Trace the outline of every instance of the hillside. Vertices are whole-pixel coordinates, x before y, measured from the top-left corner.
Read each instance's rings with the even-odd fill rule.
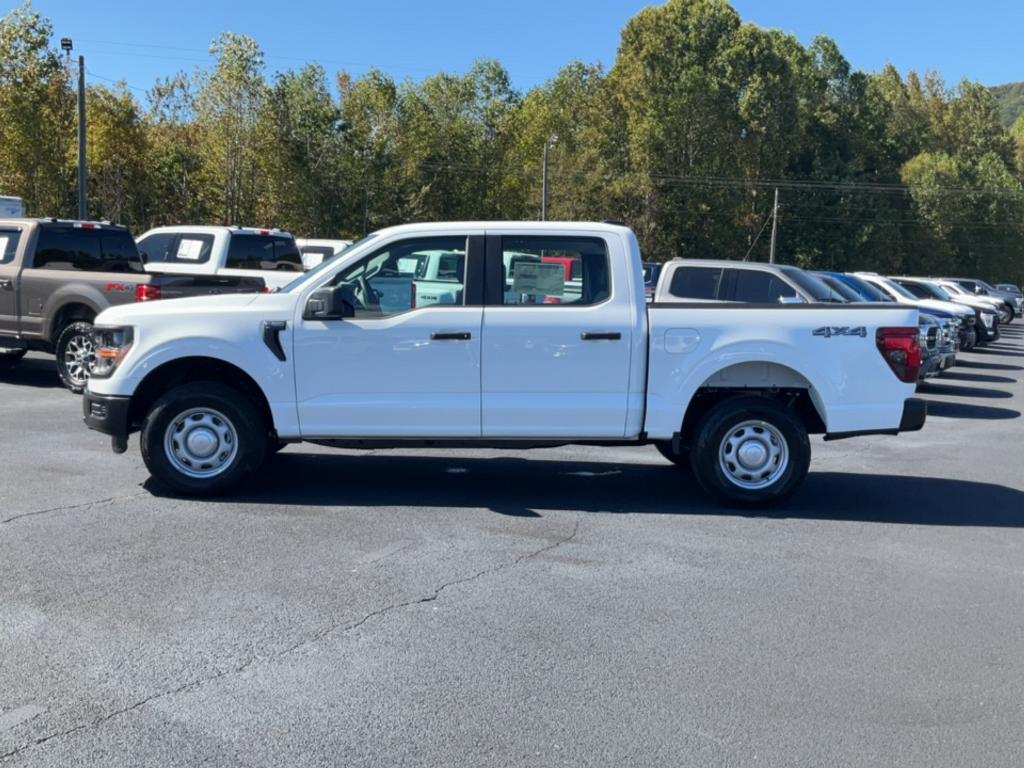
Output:
[[[989,88],[999,103],[1001,120],[1005,126],[1010,126],[1020,114],[1024,113],[1024,82],[1015,82]]]

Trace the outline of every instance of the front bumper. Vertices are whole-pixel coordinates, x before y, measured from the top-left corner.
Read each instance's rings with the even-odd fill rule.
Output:
[[[923,360],[919,375],[919,381],[936,376],[942,369],[942,357],[934,353]]]
[[[98,395],[87,390],[82,397],[84,421],[88,428],[111,436],[112,448],[116,453],[123,453],[127,448],[127,440],[129,432],[129,419],[130,397],[122,396]]]

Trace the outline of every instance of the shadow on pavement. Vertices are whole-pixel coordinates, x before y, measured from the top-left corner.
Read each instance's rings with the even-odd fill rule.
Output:
[[[1021,413],[1016,410],[964,403],[927,399],[928,416],[934,416],[991,420],[1020,418]]]
[[[1024,526],[1024,492],[989,483],[919,477],[823,472],[810,474],[803,490],[779,510],[747,512],[717,506],[703,494],[692,477],[652,454],[650,464],[554,461],[513,457],[478,458],[394,455],[338,455],[286,453],[277,456],[246,492],[221,498],[222,502],[279,505],[371,507],[383,510],[394,507],[487,508],[498,514],[521,517],[539,517],[545,509],[597,513],[736,515],[934,525]]]
[[[987,399],[1013,399],[1013,393],[1003,390],[978,387],[937,384],[929,380],[918,385],[917,391],[922,393],[958,397],[971,397]]]
[[[0,384],[6,384],[16,386],[25,386],[39,388],[63,388],[57,373],[55,361],[51,359],[27,358],[9,370],[0,371]]]
[[[959,373],[955,373],[948,371],[944,371],[940,376],[940,381],[951,380],[985,383],[1005,383],[1009,384],[1016,383],[1017,379],[1001,376],[981,374]]]
[[[990,370],[1013,371],[1019,371],[1024,370],[1024,366],[994,363],[962,359],[957,359],[956,368],[969,368]]]

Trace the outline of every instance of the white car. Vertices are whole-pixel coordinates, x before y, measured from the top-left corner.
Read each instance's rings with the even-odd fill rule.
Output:
[[[282,288],[300,276],[305,270],[301,254],[291,234],[274,229],[226,226],[178,225],[151,229],[137,238],[137,245],[145,263],[145,270],[152,273],[262,277],[269,289]]]
[[[304,268],[309,270],[318,266],[323,262],[331,258],[344,250],[352,244],[351,240],[306,238],[296,238],[296,244],[300,251]]]
[[[672,462],[692,468],[700,484],[718,500],[744,506],[783,500],[802,482],[810,463],[809,433],[834,438],[921,429],[926,405],[913,397],[921,363],[917,309],[890,304],[826,305],[647,304],[638,239],[624,226],[594,223],[495,222],[416,224],[380,230],[278,293],[158,302],[108,310],[97,319],[96,355],[83,405],[87,426],[111,435],[114,451],[126,451],[128,434],[141,429],[141,453],[152,476],[174,491],[198,495],[216,493],[251,479],[279,443],[307,441],[338,447],[535,447],[579,443],[615,446],[653,444]],[[401,302],[393,301],[389,283],[423,253],[442,253],[457,262],[445,268],[447,290],[428,300],[413,277]],[[540,261],[520,260],[511,278],[506,273],[511,254],[540,256]],[[567,257],[579,268],[566,270]]]

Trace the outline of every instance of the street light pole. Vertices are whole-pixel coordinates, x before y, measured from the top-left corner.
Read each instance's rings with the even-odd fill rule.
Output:
[[[772,212],[772,226],[769,263],[775,264],[777,231],[779,207],[779,189],[775,188],[774,201]]]

